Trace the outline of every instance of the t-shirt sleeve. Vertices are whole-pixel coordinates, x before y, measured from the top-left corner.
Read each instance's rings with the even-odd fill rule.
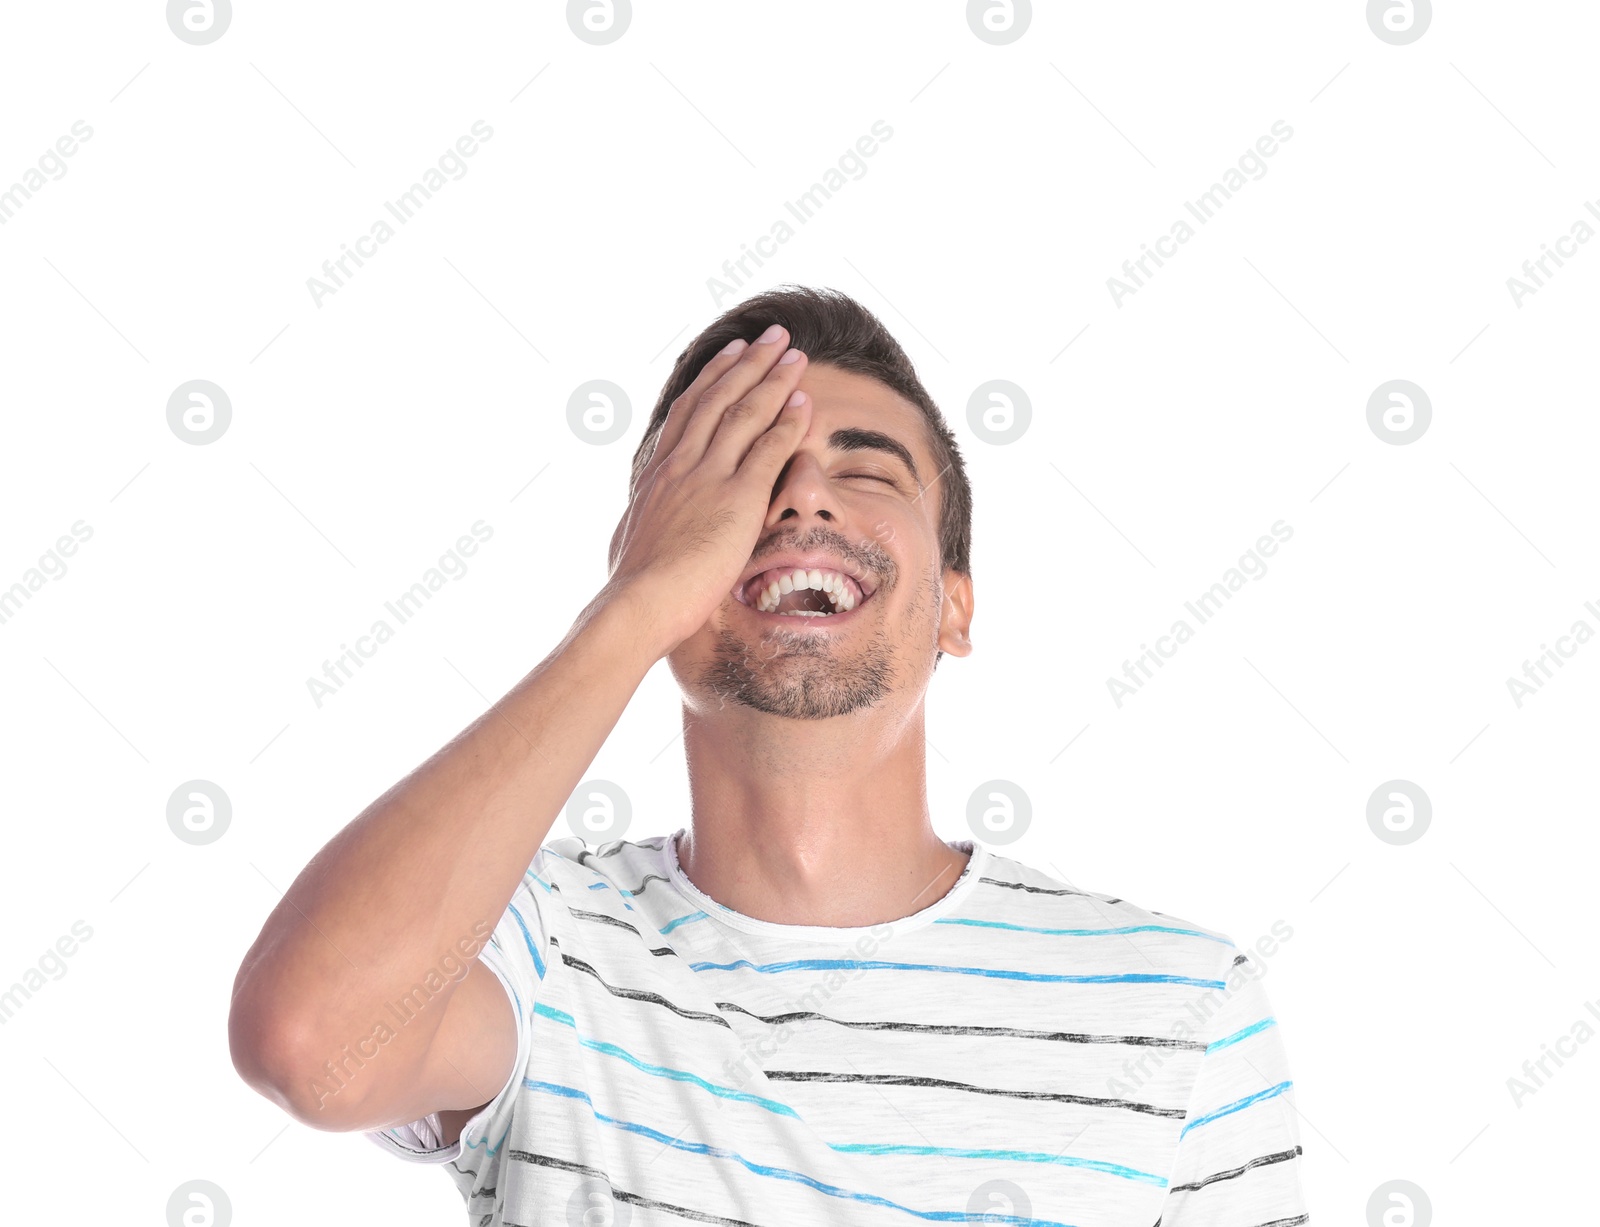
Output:
[[[1207,1047],[1193,1086],[1159,1222],[1160,1227],[1294,1227],[1309,1221],[1300,1180],[1301,1147],[1291,1079],[1280,1027],[1260,981],[1261,972],[1231,947],[1221,1004],[1205,1029]]]
[[[550,918],[553,913],[546,851],[540,850],[478,956],[478,961],[493,973],[503,988],[516,1018],[517,1054],[507,1081],[487,1104],[463,1124],[459,1140],[443,1144],[441,1123],[437,1112],[389,1129],[368,1131],[365,1135],[381,1148],[415,1163],[442,1164],[458,1160],[457,1170],[470,1169],[477,1183],[495,1184],[491,1168],[498,1162],[502,1144],[510,1129],[518,1091],[529,1060],[531,1024],[544,981],[550,973]]]

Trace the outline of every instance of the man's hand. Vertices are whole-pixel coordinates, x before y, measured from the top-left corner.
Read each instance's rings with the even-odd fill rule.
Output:
[[[809,426],[812,406],[808,396],[795,390],[808,360],[799,351],[787,350],[788,332],[775,324],[752,345],[722,351],[708,362],[694,382],[673,402],[628,508],[612,537],[610,589],[629,595],[650,626],[663,656],[702,627],[735,584],[757,543],[777,478]]]

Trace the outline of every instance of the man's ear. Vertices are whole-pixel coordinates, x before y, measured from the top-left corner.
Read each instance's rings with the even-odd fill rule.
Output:
[[[973,649],[969,634],[974,611],[973,584],[970,576],[948,569],[944,573],[944,600],[942,608],[938,648],[945,653],[957,656],[968,656]]]

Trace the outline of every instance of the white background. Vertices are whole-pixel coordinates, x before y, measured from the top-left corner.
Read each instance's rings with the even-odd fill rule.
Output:
[[[1506,283],[1600,199],[1593,130],[1594,5],[1450,3],[1405,47],[1375,37],[1359,2],[1041,5],[1022,38],[998,47],[975,36],[959,3],[640,4],[622,38],[598,47],[573,35],[561,5],[239,4],[223,38],[186,45],[151,2],[9,6],[0,45],[0,186],[16,180],[81,119],[94,134],[0,229],[5,411],[0,588],[16,582],[80,519],[94,534],[0,629],[7,826],[0,987],[20,977],[80,919],[94,934],[0,1030],[6,1220],[164,1223],[168,1194],[191,1178],[217,1183],[243,1224],[455,1223],[462,1205],[445,1172],[403,1165],[363,1140],[295,1125],[233,1074],[224,1027],[235,968],[280,892],[334,832],[543,658],[605,577],[605,553],[646,416],[680,348],[739,297],[780,282],[838,286],[894,330],[961,439],[976,495],[974,655],[941,663],[928,698],[930,803],[941,836],[965,837],[968,795],[997,777],[1026,790],[1033,825],[1005,854],[1251,942],[1281,919],[1294,933],[1266,966],[1296,1081],[1312,1222],[1365,1222],[1372,1191],[1394,1178],[1426,1189],[1436,1222],[1557,1222],[1592,1151],[1600,1043],[1585,1044],[1518,1106],[1506,1084],[1600,999],[1592,936],[1596,646],[1583,646],[1520,708],[1505,682],[1582,618],[1595,628],[1593,332],[1600,243],[1589,243],[1518,306]],[[687,821],[676,688],[659,663],[591,768],[634,799],[633,838]],[[494,536],[444,590],[320,708],[305,684],[481,518]],[[320,307],[306,283],[480,119],[494,135],[412,222]],[[1253,580],[1119,708],[1106,682],[1280,519],[1294,534]],[[1143,288],[1117,305],[1106,283],[1281,119],[1294,136]],[[729,296],[707,285],[881,119],[894,131],[854,178]],[[167,797],[194,778],[216,781],[234,806],[223,838],[192,847],[167,828]],[[1391,847],[1367,826],[1367,797],[1395,777],[1425,789],[1434,815],[1422,839]],[[625,389],[633,418],[621,441],[595,447],[567,427],[568,395],[594,378]],[[195,447],[167,426],[168,395],[193,378],[225,388],[234,416],[220,440]],[[1368,428],[1367,397],[1391,378],[1423,386],[1434,414],[1422,438],[1398,447]],[[1033,420],[1019,443],[986,444],[968,424],[967,398],[991,378],[1025,389]]]

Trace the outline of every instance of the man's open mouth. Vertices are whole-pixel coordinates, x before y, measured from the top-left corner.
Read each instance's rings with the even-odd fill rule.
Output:
[[[734,594],[742,603],[760,612],[793,617],[826,618],[849,612],[870,598],[873,593],[854,578],[839,571],[824,569],[806,569],[782,566],[764,571],[753,577]]]

